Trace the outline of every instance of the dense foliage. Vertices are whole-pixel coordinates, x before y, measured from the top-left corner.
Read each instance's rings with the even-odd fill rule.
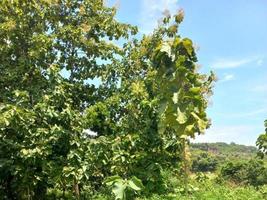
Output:
[[[216,170],[218,164],[218,160],[214,155],[204,152],[201,153],[197,155],[194,155],[194,158],[192,160],[192,171],[195,172],[212,172]]]
[[[267,175],[266,160],[255,158],[258,149],[232,143],[193,144],[188,148],[188,139],[204,132],[210,125],[206,112],[209,97],[212,93],[212,84],[215,78],[213,73],[207,75],[198,73],[196,53],[192,41],[187,38],[182,38],[177,32],[185,14],[181,10],[172,17],[166,12],[159,26],[149,35],[137,36],[137,27],[118,22],[115,18],[116,10],[105,6],[102,0],[11,0],[2,0],[0,4],[0,173],[0,199],[159,199],[249,199],[266,199],[267,191],[266,185]],[[265,123],[266,133],[261,135],[257,142],[261,155],[266,154],[267,121]],[[92,79],[100,84],[92,84]]]
[[[199,150],[206,152],[209,152],[219,156],[236,157],[249,158],[254,157],[257,153],[257,148],[254,146],[249,146],[237,144],[233,143],[233,142],[229,144],[221,142],[216,142],[218,143],[192,143],[190,146],[192,151]]]
[[[260,135],[257,140],[256,145],[258,146],[259,150],[259,155],[262,157],[267,154],[267,121],[266,119],[264,123],[265,129],[265,133]]]
[[[257,148],[252,146],[239,145],[234,143],[229,144],[223,143],[191,143],[192,165],[192,172],[195,172],[196,180],[206,183],[208,177],[211,176],[214,178],[214,182],[222,186],[227,188],[229,186],[224,186],[229,184],[238,188],[252,186],[262,190],[258,188],[266,187],[267,181],[267,165],[266,159],[262,159],[257,156]],[[238,199],[237,195],[236,197],[232,199]],[[243,199],[249,199],[248,197]]]
[[[157,191],[163,184],[162,169],[176,167],[184,160],[187,137],[194,137],[196,133],[203,133],[210,123],[205,113],[214,78],[213,74],[207,76],[197,72],[197,60],[192,41],[187,38],[181,38],[178,33],[179,25],[183,19],[183,12],[179,11],[173,18],[167,14],[163,20],[162,25],[151,34],[139,39],[128,40],[129,36],[137,32],[136,27],[115,21],[115,9],[105,7],[102,0],[68,0],[64,1],[36,0],[29,1],[19,0],[2,0],[0,4],[0,85],[0,151],[1,159],[0,172],[1,196],[5,199],[46,199],[50,196],[57,195],[64,198],[91,198],[94,192],[107,188],[113,192],[116,199],[125,199],[128,191],[134,195],[145,188],[146,191]],[[87,81],[97,78],[101,84],[97,87]],[[89,129],[98,134],[94,139],[89,134]],[[127,40],[122,47],[115,44]]]
[[[229,162],[222,166],[220,173],[220,174],[224,179],[229,180],[238,184],[247,184],[251,185],[256,186],[267,184],[267,168],[262,160],[253,159],[248,162],[241,161]]]
[[[194,143],[190,144],[191,158],[191,168],[193,172],[210,172],[219,171],[224,164],[228,162],[234,162],[238,161],[246,163],[252,160],[256,157],[258,152],[257,148],[253,146],[249,146],[241,145],[233,143],[228,144],[226,143],[219,142],[217,143]]]
[[[190,177],[189,188],[189,194],[185,196],[184,190],[184,186],[180,179],[173,175],[169,170],[164,173],[164,179],[166,184],[168,188],[164,194],[153,194],[148,197],[144,197],[136,198],[136,200],[175,200],[179,199],[184,200],[265,200],[267,197],[267,189],[266,185],[257,187],[258,189],[252,186],[248,185],[238,185],[226,182],[218,182],[216,178],[212,176],[208,175],[204,175],[206,180],[203,180],[203,175],[199,175],[199,174],[194,177]],[[112,200],[109,196],[104,194],[100,194],[94,197],[94,199],[99,200]]]

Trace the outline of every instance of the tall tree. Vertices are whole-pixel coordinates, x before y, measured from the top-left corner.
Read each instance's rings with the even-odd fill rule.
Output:
[[[179,26],[183,19],[183,12],[179,11],[174,17],[167,15],[160,26],[151,34],[139,39],[128,40],[129,34],[136,34],[136,27],[117,22],[114,18],[115,9],[105,7],[102,0],[34,0],[30,1],[18,0],[0,2],[0,56],[1,60],[0,67],[0,153],[1,157],[0,180],[5,199],[45,199],[50,191],[61,191],[63,195],[73,193],[76,198],[91,190],[99,190],[105,178],[116,175],[128,181],[121,181],[130,184],[133,179],[137,184],[142,181],[148,190],[156,191],[161,183],[161,170],[165,167],[176,167],[184,157],[184,148],[187,138],[203,132],[210,124],[205,112],[211,92],[214,74],[204,75],[197,72],[197,60],[192,41],[187,38],[182,38],[178,33]],[[89,79],[100,79],[99,87],[88,83]],[[120,48],[115,41],[126,38],[125,44]],[[97,133],[96,139],[87,134],[88,128]],[[122,196],[126,185],[121,185],[119,191]]]
[[[105,99],[113,92],[112,87],[117,84],[116,68],[119,60],[123,53],[113,41],[122,38],[127,38],[130,32],[135,33],[137,28],[118,22],[114,19],[115,9],[105,7],[102,0],[58,0],[54,1],[44,0],[34,0],[30,1],[20,0],[5,0],[0,2],[0,61],[0,101],[1,105],[0,122],[1,183],[4,187],[8,199],[32,197],[41,198],[46,192],[46,188],[60,184],[64,187],[69,187],[63,175],[69,176],[72,172],[71,180],[73,180],[78,195],[77,186],[81,174],[85,168],[81,167],[83,151],[83,141],[83,112],[85,108]],[[97,78],[102,79],[100,89],[96,89],[94,85],[90,85],[85,81]]]

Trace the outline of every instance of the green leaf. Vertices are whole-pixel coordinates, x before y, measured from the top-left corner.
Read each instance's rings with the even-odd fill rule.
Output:
[[[186,125],[185,132],[187,134],[191,134],[194,129],[194,125],[188,125],[187,127]]]
[[[176,104],[178,103],[178,96],[179,98],[178,94],[179,96],[178,92],[174,92],[176,93],[173,93],[173,98],[172,99],[175,105]]]
[[[143,188],[144,188],[144,187],[141,180],[134,176],[134,177],[131,178],[128,182],[128,186],[134,190],[139,191]]]
[[[176,120],[177,120],[179,124],[183,124],[186,123],[187,119],[188,119],[185,113],[183,111],[182,113],[179,107],[177,109],[177,116]]]
[[[29,151],[25,149],[23,149],[22,148],[21,153],[26,156],[27,155],[29,154]]]
[[[192,54],[194,51],[193,44],[191,40],[187,38],[185,38],[185,40],[184,38],[182,42],[183,44],[183,45],[187,51],[187,52],[191,57],[192,55]]]
[[[115,176],[111,176],[105,179],[104,183],[109,186],[113,185],[114,183],[122,180],[120,176],[116,175]]]
[[[167,106],[167,101],[161,101],[159,106],[159,110],[158,111],[160,116],[164,114],[166,110]]]
[[[194,94],[199,94],[201,90],[201,88],[199,87],[193,87],[195,88],[190,88],[189,91]]]
[[[161,52],[166,52],[169,57],[171,57],[172,53],[171,52],[171,46],[168,44],[170,43],[164,42],[161,47],[161,51],[160,49]]]
[[[160,119],[159,123],[158,124],[158,130],[159,134],[163,134],[165,131],[167,127],[166,125],[167,125],[165,121],[166,120]]]
[[[181,135],[180,138],[184,140],[188,139],[187,138],[187,135]]]
[[[113,194],[114,192],[115,198],[117,200],[117,199],[124,200],[126,199],[125,188],[126,190],[126,185],[123,181],[119,181],[115,183],[114,182],[114,187],[112,189]]]
[[[9,120],[6,118],[4,118],[5,126],[9,126],[10,124]]]
[[[197,120],[198,127],[201,132],[205,131],[205,130],[207,127],[207,122],[201,119],[195,112],[191,112],[192,116]]]

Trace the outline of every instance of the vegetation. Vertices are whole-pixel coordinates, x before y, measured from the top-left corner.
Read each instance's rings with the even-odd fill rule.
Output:
[[[194,157],[192,161],[192,171],[197,172],[206,172],[210,171],[211,172],[215,171],[218,163],[218,159],[216,159],[216,157],[211,154],[207,153],[201,153],[197,155],[194,155]]]
[[[216,181],[222,181],[222,179],[229,182],[240,185],[250,185],[257,186],[267,184],[267,173],[266,159],[260,159],[257,155],[257,148],[252,146],[238,145],[233,143],[229,144],[223,143],[197,143],[192,145],[192,172],[212,172],[217,174]]]
[[[252,161],[247,164],[229,164],[222,167],[220,173],[216,171],[220,163],[216,156],[207,152],[195,154],[192,171],[190,164],[189,139],[204,132],[210,125],[206,112],[215,76],[212,72],[208,75],[197,72],[197,57],[192,41],[188,38],[183,38],[177,33],[184,16],[182,9],[174,17],[166,13],[160,26],[150,35],[145,35],[140,39],[134,36],[138,31],[136,27],[118,22],[114,17],[117,10],[105,6],[102,0],[34,0],[30,1],[18,0],[2,0],[0,4],[0,117],[0,197],[4,199],[119,199],[213,199],[224,197],[228,199],[244,199],[251,193],[251,199],[264,199],[266,194],[264,161]],[[216,172],[212,177],[202,173],[193,174],[189,171]],[[90,80],[99,80],[99,86],[90,84]],[[231,182],[239,185],[232,192]],[[260,151],[264,147],[259,139]],[[244,171],[245,175],[240,178],[239,174]]]
[[[90,191],[98,192],[112,176],[118,177],[112,182],[108,181],[109,185],[114,185],[113,192],[116,199],[125,199],[124,190],[129,188],[138,191],[142,182],[147,191],[155,192],[162,183],[161,169],[168,167],[177,167],[185,157],[186,140],[188,136],[194,137],[195,133],[201,133],[210,125],[206,115],[207,97],[210,93],[214,75],[206,76],[196,72],[196,57],[192,42],[187,38],[181,38],[177,33],[179,24],[183,19],[183,11],[172,17],[168,15],[164,18],[163,23],[154,33],[139,40],[128,40],[122,47],[118,47],[114,41],[128,38],[130,33],[135,34],[137,29],[129,25],[120,23],[114,19],[115,9],[105,7],[102,0],[44,1],[4,1],[0,2],[1,68],[1,103],[0,116],[1,156],[2,162],[0,171],[3,196],[8,199],[44,199],[55,191],[61,191],[63,199],[68,194],[73,192],[73,198],[79,198]],[[100,87],[89,84],[87,79],[100,79]],[[97,133],[97,137],[91,138],[86,134],[89,129]]]
[[[136,198],[136,200],[174,200],[179,199],[186,200],[190,199],[195,200],[197,199],[204,200],[262,200],[266,199],[267,195],[266,186],[259,186],[257,190],[254,186],[247,185],[241,185],[233,184],[229,182],[220,182],[214,177],[205,175],[205,179],[198,179],[202,175],[198,175],[194,177],[191,177],[189,185],[189,191],[188,195],[185,195],[183,182],[181,183],[180,179],[175,176],[170,172],[166,171],[164,174],[164,178],[167,188],[165,194],[152,194],[146,197],[142,196],[143,197]],[[94,197],[94,198],[100,200],[109,200],[113,199],[107,195],[102,194]]]
[[[265,129],[265,133],[260,135],[258,138],[257,142],[256,143],[259,149],[259,155],[262,157],[267,154],[267,121],[266,119],[264,123]]]
[[[232,158],[237,157],[241,157],[244,159],[248,159],[255,156],[257,153],[257,148],[253,146],[249,146],[241,145],[233,143],[227,144],[228,143],[218,142],[216,143],[192,143],[191,146],[192,151],[199,150],[212,153],[215,155],[220,156],[231,156]]]
[[[255,160],[251,160],[248,162],[242,162],[238,161],[234,162],[229,162],[227,163],[221,168],[220,175],[224,178],[233,182],[240,184],[247,184],[251,185],[256,186],[267,184],[267,169],[262,160],[258,160],[254,159]]]

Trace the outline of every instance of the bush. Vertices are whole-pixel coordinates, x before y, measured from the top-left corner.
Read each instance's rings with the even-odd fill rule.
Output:
[[[193,159],[192,164],[192,171],[197,172],[206,172],[211,171],[209,172],[215,171],[218,163],[218,160],[212,155],[208,153],[204,152],[200,154],[195,158]]]
[[[224,165],[221,169],[220,174],[220,176],[226,180],[228,180],[238,184],[247,184],[255,186],[259,186],[262,185],[267,184],[267,169],[264,165],[264,161],[256,159],[253,159],[248,162],[229,162]]]

